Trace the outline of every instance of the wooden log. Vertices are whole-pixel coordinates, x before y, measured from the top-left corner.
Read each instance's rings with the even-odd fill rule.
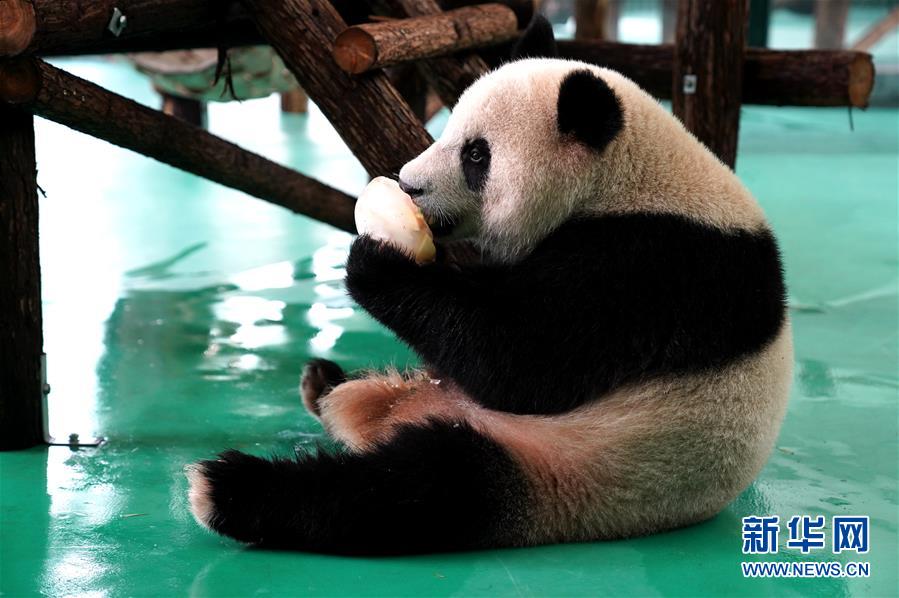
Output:
[[[747,47],[744,54],[742,103],[750,104],[814,106],[850,106],[863,108],[867,106],[874,83],[874,69],[871,55],[861,52],[812,50],[778,51]],[[569,41],[561,40],[557,43],[562,57],[604,66],[618,71],[632,79],[654,96],[669,100],[672,96],[671,74],[674,62],[674,49],[672,45],[642,45],[592,41]]]
[[[19,54],[27,48],[34,36],[36,28],[36,19],[33,5],[26,0],[0,0],[0,56]]]
[[[21,0],[0,0],[0,56],[27,53],[52,56],[95,54],[214,47],[224,44],[234,46],[264,43],[254,24],[237,0]],[[28,42],[4,43],[11,35],[10,17],[4,15],[21,13],[15,7],[24,5],[36,15],[31,35],[18,34]],[[355,24],[366,21],[369,9],[361,0],[335,0],[331,3],[347,21]],[[116,37],[108,27],[115,7],[127,18],[125,28]],[[28,27],[22,26],[22,31],[28,32]],[[29,22],[26,14],[22,23]]]
[[[279,54],[305,91],[321,110],[371,176],[388,175],[398,172],[402,165],[426,149],[433,140],[383,72],[373,72],[361,77],[352,77],[337,66],[330,53],[333,41],[347,26],[327,0],[245,0],[244,4],[262,33]]]
[[[405,64],[390,69],[386,71],[391,82],[403,98],[422,125],[427,123],[427,108],[428,86],[426,81],[414,64]]]
[[[207,110],[206,105],[203,101],[192,98],[187,98],[173,95],[160,91],[162,102],[162,111],[163,113],[180,119],[188,123],[201,128],[205,128],[207,120]]]
[[[417,67],[432,89],[437,93],[444,105],[451,107],[455,104],[462,92],[475,80],[490,70],[487,63],[476,54],[464,52],[456,56],[435,58],[418,62]],[[440,14],[442,9],[435,0],[369,0],[375,9],[397,18],[412,18]],[[519,29],[524,15],[513,7],[519,17]]]
[[[65,72],[33,57],[21,57],[10,61],[17,64],[15,69],[0,70],[0,80],[18,77],[30,70],[29,85],[17,85],[15,95],[6,95],[0,85],[0,102],[15,103],[40,116],[194,174],[201,176],[351,232],[355,231],[353,214],[354,200],[346,194],[237,146],[185,122],[139,104]],[[20,90],[28,87],[28,94]]]
[[[424,58],[504,42],[516,37],[518,31],[516,15],[507,7],[497,3],[461,8],[441,14],[352,26],[339,34],[334,43],[333,54],[335,62],[347,73],[357,74],[406,61],[409,55]]]
[[[575,38],[580,40],[595,39],[610,41],[617,38],[618,20],[618,8],[616,0],[575,0],[574,8]]]
[[[0,189],[0,297],[0,408],[0,450],[24,449],[44,442],[41,361],[43,340],[38,232],[38,205],[33,125],[32,114],[0,104]]]
[[[867,52],[884,37],[899,26],[899,6],[895,6],[885,17],[874,24],[867,30],[862,35],[852,46],[852,50],[862,51]]]
[[[687,128],[725,163],[732,167],[735,163],[743,80],[746,21],[746,0],[682,0],[679,6],[672,81],[672,101],[674,114],[680,118]]]
[[[281,111],[285,113],[303,114],[308,112],[308,98],[305,93],[301,88],[296,88],[292,90],[280,93],[280,101]]]
[[[815,4],[815,47],[819,49],[843,49],[847,22],[850,0],[818,0]]]

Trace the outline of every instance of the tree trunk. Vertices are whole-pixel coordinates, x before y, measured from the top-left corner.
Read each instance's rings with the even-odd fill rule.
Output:
[[[23,449],[43,443],[43,408],[41,371],[42,337],[42,320],[38,228],[38,205],[33,125],[33,117],[26,112],[0,104],[0,189],[0,286],[0,450]]]
[[[15,95],[6,94],[0,85],[0,101],[19,103],[33,113],[93,136],[148,156],[175,167],[193,173],[351,232],[355,231],[353,212],[354,200],[346,194],[248,151],[176,118],[146,107],[58,69],[33,57],[23,57],[12,61],[18,68],[0,71],[0,80],[25,78],[27,82],[17,86]],[[27,77],[21,73],[34,72]]]
[[[688,129],[725,163],[732,167],[735,163],[743,80],[746,21],[746,0],[682,0],[679,6],[672,83],[673,113],[680,118]]]
[[[416,59],[451,53],[470,48],[493,45],[516,37],[518,31],[516,15],[508,8],[497,3],[461,8],[441,14],[357,25],[342,31],[334,42],[333,55],[336,62],[346,72],[356,74],[406,61],[412,56]]]
[[[327,0],[245,0],[244,4],[264,36],[277,51],[308,95],[322,111],[371,176],[396,174],[403,164],[416,156],[429,146],[432,139],[383,72],[373,72],[361,77],[353,77],[343,72],[335,63],[331,55],[332,42],[347,26]]]

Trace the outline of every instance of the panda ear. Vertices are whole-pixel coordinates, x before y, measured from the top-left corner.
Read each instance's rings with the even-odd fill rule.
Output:
[[[527,27],[516,42],[511,51],[511,60],[516,60],[524,58],[558,58],[558,51],[552,27],[548,20],[540,14],[535,14]]]
[[[599,151],[605,148],[616,136],[623,126],[623,114],[618,98],[604,80],[587,69],[571,71],[561,83],[557,106],[558,130],[564,135],[572,135],[579,141]]]

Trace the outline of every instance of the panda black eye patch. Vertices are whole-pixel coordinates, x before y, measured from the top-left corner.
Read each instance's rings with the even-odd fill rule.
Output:
[[[487,180],[491,156],[488,142],[482,138],[476,138],[476,139],[466,142],[461,151],[461,164],[464,177],[468,188],[477,193],[482,192]]]

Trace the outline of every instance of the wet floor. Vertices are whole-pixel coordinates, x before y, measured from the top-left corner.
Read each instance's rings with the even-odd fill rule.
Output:
[[[391,559],[342,558],[249,549],[199,530],[188,514],[182,466],[230,446],[259,454],[288,453],[294,445],[322,441],[322,429],[301,409],[295,389],[302,362],[321,355],[350,368],[414,363],[414,355],[348,300],[341,282],[349,235],[44,121],[38,122],[39,182],[48,195],[41,202],[41,241],[52,432],[57,438],[103,436],[108,440],[101,448],[52,447],[0,454],[0,588],[2,595],[362,595],[781,594],[883,596],[897,593],[897,154],[898,110],[855,111],[853,132],[845,109],[787,109],[748,107],[743,112],[738,171],[768,212],[784,252],[796,341],[797,368],[790,408],[776,449],[760,478],[719,517],[688,529],[629,541]],[[869,554],[802,553],[786,548],[782,529],[780,554],[756,560],[869,561],[871,577],[859,579],[748,580],[741,576],[741,516],[754,515],[868,515],[872,522]],[[366,183],[364,174],[320,114],[281,116],[275,99],[212,107],[211,130],[355,194]],[[156,102],[144,81],[121,63],[78,59],[63,66],[148,103]]]

